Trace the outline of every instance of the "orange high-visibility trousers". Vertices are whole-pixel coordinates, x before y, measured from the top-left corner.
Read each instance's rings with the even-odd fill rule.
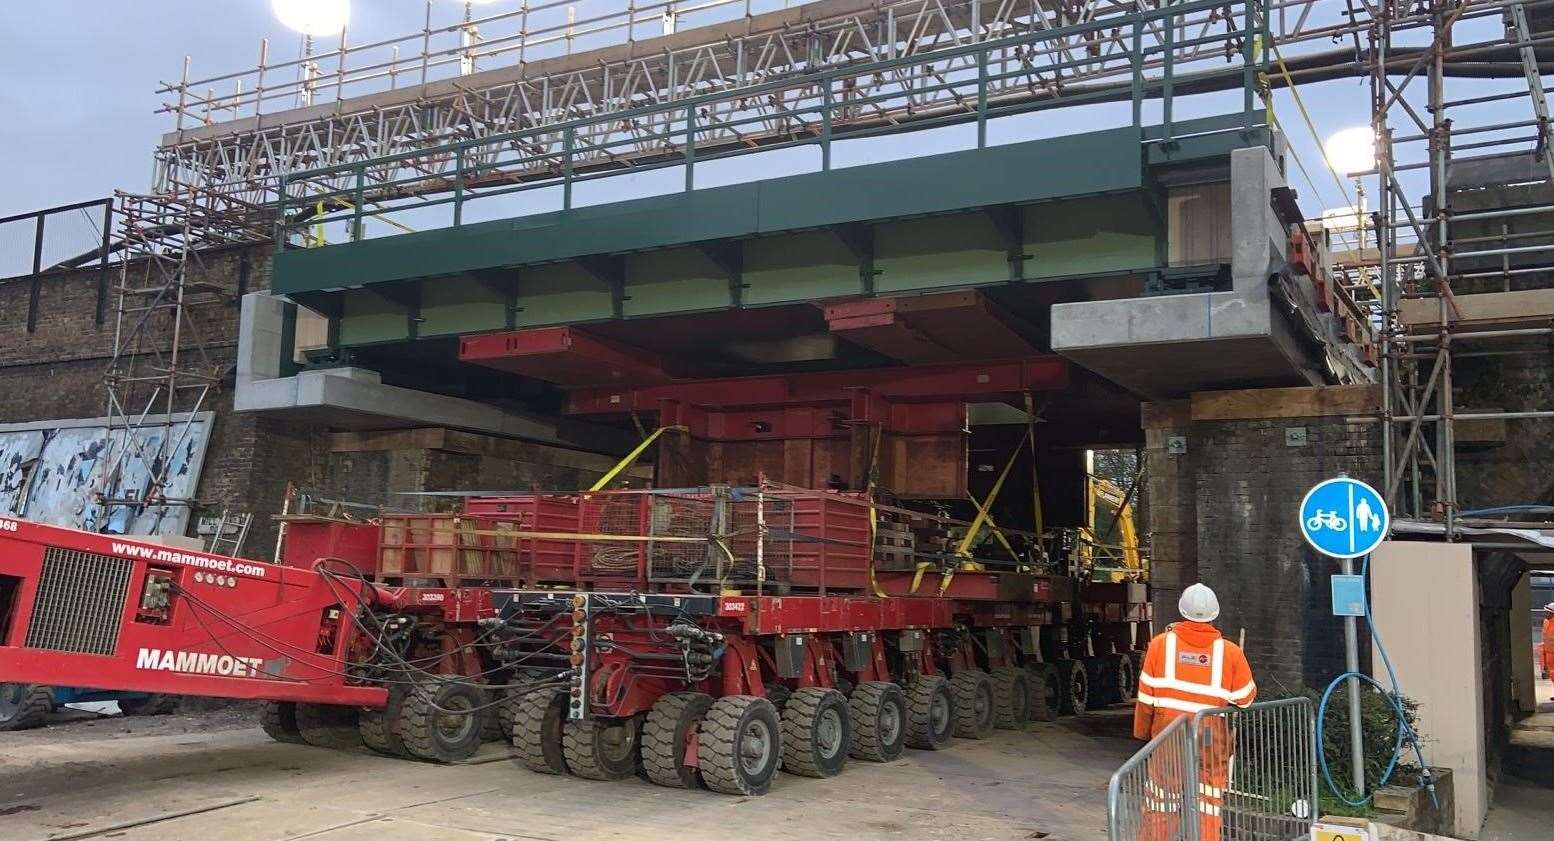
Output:
[[[1148,759],[1142,802],[1142,819],[1140,825],[1139,841],[1178,841],[1182,836],[1184,769],[1185,757],[1177,744],[1164,744]]]
[[[1205,721],[1202,726],[1206,734],[1213,733],[1200,743],[1202,754],[1198,759],[1198,783],[1196,792],[1184,792],[1184,757],[1176,745],[1162,745],[1148,761],[1142,801],[1142,817],[1139,841],[1179,841],[1183,836],[1183,805],[1185,797],[1195,797],[1198,825],[1198,841],[1219,841],[1222,834],[1225,794],[1228,786],[1231,751],[1217,746],[1230,744],[1222,721]]]

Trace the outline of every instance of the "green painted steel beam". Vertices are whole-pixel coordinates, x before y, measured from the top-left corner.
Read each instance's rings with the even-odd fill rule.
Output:
[[[1139,189],[1144,183],[1140,131],[1130,127],[832,170],[509,219],[279,253],[275,257],[273,287],[282,294],[322,290],[523,265],[919,215]]]

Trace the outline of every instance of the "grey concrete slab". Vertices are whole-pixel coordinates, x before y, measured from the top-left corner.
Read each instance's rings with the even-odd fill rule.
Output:
[[[341,752],[272,743],[255,730],[85,740],[39,736],[0,744],[0,836],[19,841],[54,838],[101,829],[124,841],[183,839],[248,841],[394,839],[720,839],[1033,839],[1085,841],[1104,837],[1105,780],[1134,749],[1126,710],[1116,710],[998,734],[984,742],[959,740],[946,752],[912,752],[890,764],[853,763],[836,779],[818,780],[782,775],[766,797],[744,798],[663,788],[638,780],[604,783],[534,774],[519,767],[492,745],[477,764],[443,767],[392,759],[364,752]],[[130,827],[121,826],[203,807],[214,810]]]

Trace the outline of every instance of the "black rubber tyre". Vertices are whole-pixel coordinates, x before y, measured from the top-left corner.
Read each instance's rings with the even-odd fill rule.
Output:
[[[670,787],[693,789],[703,785],[697,768],[684,763],[690,739],[698,736],[704,717],[715,701],[709,694],[696,692],[678,692],[663,696],[648,713],[644,722],[641,742],[642,762],[645,775],[651,782]]]
[[[1113,701],[1120,703],[1131,704],[1136,700],[1137,692],[1136,674],[1132,657],[1126,654],[1114,657],[1112,688]]]
[[[851,756],[857,759],[876,762],[888,762],[899,758],[904,751],[907,726],[907,708],[906,695],[898,685],[890,682],[871,681],[859,684],[849,699],[850,721],[852,727]]]
[[[1146,654],[1146,651],[1137,650],[1128,652],[1126,655],[1131,661],[1133,666],[1133,673],[1136,676],[1142,673],[1143,662]]]
[[[1030,680],[1026,670],[1019,668],[1000,668],[994,670],[991,675],[994,689],[995,726],[999,729],[1017,730],[1024,728],[1031,718],[1031,693]]]
[[[1060,673],[1053,663],[1031,663],[1024,667],[1029,677],[1031,718],[1037,721],[1051,721],[1057,719],[1062,713],[1062,682]]]
[[[523,690],[505,690],[495,690],[501,692],[501,703],[494,709],[496,726],[499,731],[499,738],[509,744],[513,744],[513,734],[518,706],[526,699],[528,693]]]
[[[118,705],[122,714],[126,716],[155,716],[170,715],[177,711],[179,699],[177,695],[153,694],[138,698],[118,700]]]
[[[385,755],[407,758],[411,756],[402,739],[399,730],[403,723],[402,714],[405,691],[401,685],[390,689],[386,708],[361,708],[358,712],[357,726],[362,742],[371,750]]]
[[[358,725],[358,708],[333,705],[297,703],[295,707],[295,720],[300,737],[304,743],[317,747],[344,750],[363,745]]]
[[[296,703],[290,702],[263,701],[260,708],[260,727],[274,741],[292,744],[305,744],[298,726],[296,714]]]
[[[454,763],[472,757],[482,744],[482,707],[489,703],[489,696],[482,688],[459,679],[440,677],[420,678],[406,693],[398,726],[398,733],[410,755],[418,759],[441,763]]]
[[[42,725],[45,719],[54,709],[54,696],[51,688],[43,685],[7,683],[0,685],[0,733],[34,728]]]
[[[511,735],[515,756],[527,769],[540,773],[559,775],[568,773],[563,744],[563,731],[567,716],[567,693],[562,689],[524,693],[514,709]]]
[[[939,750],[947,746],[955,735],[956,713],[956,703],[948,681],[940,675],[923,675],[918,678],[906,692],[907,704],[907,728],[905,742],[908,747],[929,750]]]
[[[766,686],[766,697],[773,705],[780,717],[783,713],[785,707],[794,692],[786,686],[779,684],[770,684]]]
[[[955,697],[956,715],[955,733],[956,737],[978,740],[989,738],[996,727],[996,700],[992,679],[987,673],[980,670],[966,670],[953,674],[950,683]]]
[[[782,726],[783,770],[803,776],[822,778],[838,775],[845,766],[851,747],[850,711],[848,697],[838,690],[819,687],[801,688],[793,694],[780,718]]]
[[[711,706],[703,720],[698,746],[698,756],[702,779],[709,789],[722,793],[740,795],[763,795],[767,793],[781,763],[783,753],[781,725],[775,708],[768,699],[749,695],[721,697]]]
[[[576,776],[596,780],[615,780],[628,778],[638,773],[641,766],[640,743],[641,716],[624,718],[571,720],[564,722],[562,743],[567,768]]]
[[[1060,710],[1063,715],[1083,714],[1090,706],[1090,688],[1088,672],[1081,661],[1071,660],[1063,660],[1055,664],[1059,677],[1062,689],[1060,696]]]

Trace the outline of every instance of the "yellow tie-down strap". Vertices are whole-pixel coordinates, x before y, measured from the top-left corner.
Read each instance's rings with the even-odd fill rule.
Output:
[[[596,492],[604,490],[620,473],[632,466],[649,447],[665,432],[670,430],[683,431],[688,431],[687,427],[681,426],[664,426],[655,430],[620,461],[589,488],[588,492]]]
[[[1003,467],[984,503],[977,505],[978,513],[967,530],[961,542],[956,548],[955,555],[963,560],[944,574],[939,589],[940,596],[946,593],[958,568],[972,570],[982,568],[970,557],[970,549],[983,527],[989,523],[991,509],[998,497],[1021,451],[1032,433],[1028,426],[1025,434]]]
[[[885,598],[887,594],[877,580],[875,558],[875,548],[877,537],[877,528],[878,514],[875,502],[875,492],[878,454],[883,435],[883,429],[876,429],[871,449],[866,498],[868,502],[869,524],[869,551],[868,570],[870,585],[876,597]],[[914,592],[917,587],[914,580]]]

